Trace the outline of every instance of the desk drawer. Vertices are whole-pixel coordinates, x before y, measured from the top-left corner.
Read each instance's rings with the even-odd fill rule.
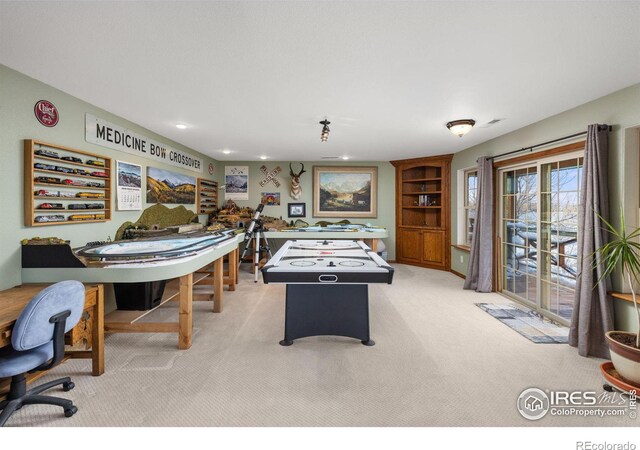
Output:
[[[7,326],[9,327],[0,328],[0,348],[2,348],[11,344],[11,334],[12,326]]]

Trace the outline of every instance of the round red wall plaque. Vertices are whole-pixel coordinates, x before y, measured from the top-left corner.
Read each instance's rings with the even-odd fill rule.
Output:
[[[47,127],[53,127],[58,123],[59,119],[59,114],[57,108],[50,102],[46,100],[40,100],[35,104],[34,108],[34,112],[36,117],[41,124]]]

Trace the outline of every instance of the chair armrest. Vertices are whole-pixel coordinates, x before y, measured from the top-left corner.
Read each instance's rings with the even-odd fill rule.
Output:
[[[53,344],[53,358],[49,362],[38,367],[35,370],[39,371],[48,370],[57,365],[62,361],[65,352],[64,333],[65,335],[66,319],[71,315],[71,311],[67,310],[52,316],[49,320],[50,323],[54,323]]]

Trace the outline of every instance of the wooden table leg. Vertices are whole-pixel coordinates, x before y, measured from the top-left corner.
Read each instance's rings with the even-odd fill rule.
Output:
[[[363,239],[363,242],[367,245],[376,253],[377,253],[377,247],[378,247],[377,243],[377,239]]]
[[[98,376],[104,373],[104,289],[101,283],[98,287],[98,293],[95,304],[93,308],[94,317],[92,331],[92,348],[91,352],[92,362],[92,376]]]
[[[239,262],[240,255],[240,251],[239,247],[235,249],[233,253],[234,259],[235,268],[236,268],[234,273],[235,275],[235,284],[238,284],[239,265],[240,261]]]
[[[193,273],[180,277],[179,310],[179,338],[178,345],[179,349],[189,349],[192,344],[192,323],[193,281]]]
[[[228,267],[229,267],[228,273],[229,285],[229,291],[235,291],[235,286],[237,283],[237,270],[238,250],[237,248],[230,252],[228,257],[229,263]]]
[[[223,258],[221,257],[214,261],[213,265],[214,269],[213,274],[213,283],[214,301],[213,312],[217,313],[222,312],[223,306],[223,302],[222,298],[223,294]]]

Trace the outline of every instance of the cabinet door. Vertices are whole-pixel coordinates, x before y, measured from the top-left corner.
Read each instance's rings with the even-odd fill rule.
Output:
[[[413,260],[420,263],[422,250],[421,247],[421,230],[405,229],[401,229],[399,234],[400,240],[400,253],[399,258],[402,259]]]
[[[425,230],[422,232],[423,240],[423,252],[422,256],[423,262],[428,264],[441,265],[445,265],[445,236],[444,231],[438,230]]]

